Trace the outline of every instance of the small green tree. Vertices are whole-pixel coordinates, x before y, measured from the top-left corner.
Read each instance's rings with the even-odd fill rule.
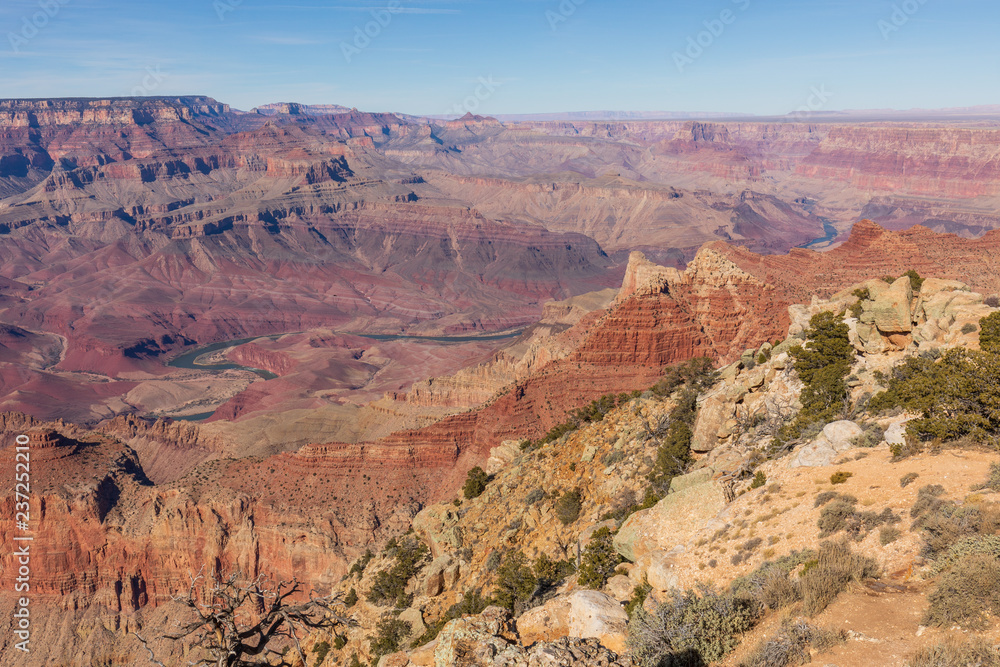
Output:
[[[1000,310],[980,319],[980,333],[979,337],[980,349],[985,352],[996,354],[1000,353]]]
[[[497,578],[493,598],[497,605],[513,610],[517,602],[529,599],[537,587],[537,579],[527,564],[527,559],[521,551],[512,551],[507,554],[497,571]]]
[[[849,328],[838,315],[828,311],[812,316],[806,335],[809,342],[804,346],[795,346],[789,351],[795,360],[794,367],[805,386],[799,399],[803,406],[794,422],[781,429],[774,444],[780,446],[786,440],[797,438],[809,425],[833,421],[841,413],[848,395],[845,379],[849,373],[855,354],[849,339]]]
[[[369,638],[370,649],[373,655],[373,664],[377,664],[381,656],[397,652],[401,649],[406,638],[413,631],[410,623],[399,619],[390,613],[382,616],[376,627],[376,634]]]
[[[487,473],[480,467],[476,466],[469,471],[466,481],[463,487],[463,494],[466,499],[478,498],[484,492],[489,480]]]
[[[614,573],[615,569],[623,560],[614,548],[613,541],[613,535],[608,527],[603,527],[594,533],[582,556],[579,578],[578,583],[582,586],[594,589],[599,589],[603,587]]]

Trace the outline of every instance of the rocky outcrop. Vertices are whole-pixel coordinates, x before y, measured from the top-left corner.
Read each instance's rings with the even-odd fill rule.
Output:
[[[631,659],[620,657],[594,639],[584,639],[562,636],[554,641],[525,641],[526,649],[520,645],[508,612],[498,607],[489,607],[478,615],[449,622],[434,642],[408,653],[401,652],[385,656],[379,662],[380,667],[590,667],[598,665],[609,667],[631,667]]]
[[[846,420],[842,420],[827,424],[819,435],[812,442],[797,449],[788,464],[789,467],[811,467],[831,465],[836,457],[854,446],[854,440],[863,434],[863,429],[854,422]]]
[[[623,652],[625,648],[628,616],[617,601],[606,594],[598,591],[578,590],[571,593],[554,598],[541,606],[527,611],[517,619],[517,630],[523,644],[529,646],[539,641],[550,641],[564,637],[589,638],[597,639],[602,645],[616,652]]]
[[[724,491],[712,478],[713,470],[703,469],[674,479],[666,497],[651,508],[639,511],[630,516],[615,535],[614,546],[618,553],[629,561],[636,562],[645,555],[658,550],[668,551],[682,545],[725,507],[727,502]]]

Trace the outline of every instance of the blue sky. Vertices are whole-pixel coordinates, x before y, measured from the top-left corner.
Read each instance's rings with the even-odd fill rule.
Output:
[[[338,103],[367,110],[438,114],[470,109],[482,114],[590,110],[719,111],[783,115],[810,103],[821,109],[934,108],[997,104],[1000,66],[1000,10],[994,0],[713,0],[700,2],[580,0],[128,0],[4,0],[0,6],[0,97],[23,97],[206,94],[245,110],[266,102]]]

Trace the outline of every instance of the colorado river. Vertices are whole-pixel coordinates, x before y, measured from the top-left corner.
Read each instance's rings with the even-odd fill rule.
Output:
[[[254,341],[266,339],[274,340],[286,334],[273,334],[275,335],[258,336],[219,342],[200,347],[185,353],[167,362],[167,366],[177,368],[212,371],[217,371],[235,369],[248,370],[267,380],[277,378],[276,374],[263,370],[228,362],[211,364],[198,363],[197,359],[208,354]],[[443,343],[456,343],[503,340],[518,337],[524,330],[519,330],[511,333],[482,336],[423,336],[396,334],[369,334],[350,332],[332,332],[336,335],[351,335],[379,341],[406,340],[418,340]]]

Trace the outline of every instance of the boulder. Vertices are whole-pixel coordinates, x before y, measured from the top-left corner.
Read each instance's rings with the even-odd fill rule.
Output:
[[[885,429],[884,438],[887,443],[891,445],[895,444],[900,445],[905,444],[907,424],[909,420],[903,420],[905,421],[896,422],[890,425]]]
[[[415,649],[409,655],[410,663],[416,667],[431,667],[435,664],[434,654],[437,648],[438,641],[436,640]]]
[[[700,403],[694,428],[691,447],[694,452],[708,452],[713,450],[718,443],[718,434],[726,423],[733,415],[733,405],[726,395],[724,389],[726,385],[722,384],[720,389],[708,395]]]
[[[521,647],[505,639],[504,635],[511,635],[510,611],[499,607],[488,607],[479,615],[452,620],[445,625],[438,637],[434,655],[434,666],[439,667],[467,667],[500,664],[516,664],[518,660],[523,658],[524,652]]]
[[[517,457],[521,455],[520,440],[505,440],[498,446],[491,450],[486,466],[485,470],[488,475],[494,475],[508,467]]]
[[[439,504],[429,506],[419,512],[412,520],[412,526],[415,532],[429,545],[432,556],[436,558],[446,553],[453,552],[462,547],[463,543],[461,528],[457,525],[459,518],[456,508],[450,504]]]
[[[604,592],[614,599],[620,602],[625,602],[629,600],[633,593],[635,586],[628,576],[622,574],[618,574],[609,578],[604,588]]]
[[[527,646],[542,641],[550,641],[563,637],[594,638],[611,651],[622,652],[625,647],[628,617],[620,603],[603,592],[588,590],[578,590],[556,597],[541,606],[527,611],[517,621],[517,629],[523,645]]]
[[[912,329],[911,306],[913,295],[909,277],[903,276],[894,281],[889,289],[879,295],[866,310],[874,315],[874,324],[882,333],[909,333]]]
[[[616,551],[628,560],[634,562],[643,554],[662,549],[670,549],[679,544],[684,544],[708,521],[715,517],[727,504],[722,488],[710,479],[714,471],[706,468],[674,479],[670,491],[665,498],[651,508],[637,512],[629,517],[615,536],[614,543]]]
[[[644,557],[645,575],[647,581],[653,590],[662,593],[679,587],[679,582],[673,554],[665,551],[656,551]]]
[[[399,620],[410,623],[411,630],[407,638],[410,643],[424,634],[428,630],[423,621],[422,613],[419,609],[411,607],[405,610],[398,616]]]
[[[789,468],[802,467],[814,467],[831,465],[836,456],[852,447],[852,440],[864,432],[862,428],[852,421],[844,420],[827,424],[814,441],[797,449],[788,465]]]
[[[429,597],[435,597],[445,591],[449,586],[449,582],[446,573],[450,568],[454,568],[455,565],[453,557],[449,554],[445,554],[434,559],[428,567],[425,576],[423,587],[423,593]]]
[[[405,667],[410,664],[409,656],[403,651],[398,652],[382,656],[378,663],[378,667]]]

